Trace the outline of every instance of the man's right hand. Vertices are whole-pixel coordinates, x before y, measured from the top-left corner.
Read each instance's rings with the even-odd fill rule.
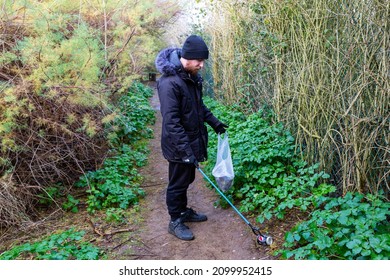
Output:
[[[191,155],[190,157],[184,160],[185,163],[194,164],[196,168],[199,168],[199,163],[194,155]]]

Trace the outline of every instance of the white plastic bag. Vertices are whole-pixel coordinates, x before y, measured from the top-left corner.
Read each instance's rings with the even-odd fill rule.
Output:
[[[215,178],[219,188],[224,192],[228,190],[232,186],[234,177],[234,173],[233,166],[230,149],[228,141],[228,136],[226,132],[223,139],[221,135],[222,134],[218,134],[218,142],[217,157],[216,164],[213,169],[212,173]]]

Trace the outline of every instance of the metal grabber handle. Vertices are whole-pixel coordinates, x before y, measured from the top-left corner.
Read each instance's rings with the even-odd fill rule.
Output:
[[[274,242],[271,236],[265,235],[260,232],[259,228],[253,226],[229,200],[224,194],[210,179],[201,169],[199,166],[196,167],[199,171],[204,177],[218,192],[228,203],[235,211],[244,221],[251,228],[253,232],[256,236],[256,239],[259,245],[270,245]]]

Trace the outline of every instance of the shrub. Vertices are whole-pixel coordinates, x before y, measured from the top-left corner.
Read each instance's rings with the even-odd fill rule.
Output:
[[[390,248],[389,243],[390,239],[389,228],[390,205],[383,197],[356,193],[348,193],[342,197],[333,197],[336,187],[326,183],[327,174],[318,170],[318,164],[310,165],[301,159],[295,148],[293,136],[279,123],[274,123],[271,118],[272,114],[261,111],[245,116],[232,107],[225,107],[210,99],[204,98],[207,104],[217,116],[229,124],[228,133],[235,174],[234,184],[227,194],[240,205],[240,210],[257,215],[257,221],[261,223],[274,218],[282,219],[291,208],[308,215],[308,220],[298,224],[286,234],[283,248],[276,253],[285,258],[306,259],[388,259]],[[216,134],[211,131],[210,136],[209,156],[216,145]],[[215,161],[211,155],[206,167],[210,171]]]
[[[241,205],[240,209],[245,212],[254,212],[258,214],[257,220],[262,223],[266,219],[270,219],[274,216],[281,220],[289,209],[295,208],[306,211],[312,208],[316,198],[334,191],[334,187],[320,182],[329,177],[325,172],[317,171],[318,165],[309,165],[298,156],[295,150],[294,139],[281,123],[272,123],[269,112],[261,111],[252,114],[244,118],[240,113],[232,113],[233,107],[214,107],[215,114],[225,116],[228,124],[229,142],[232,154],[235,175],[234,186],[230,191],[232,198],[239,200]],[[227,112],[234,116],[231,122]],[[210,138],[215,139],[215,134],[211,133]],[[211,157],[210,164],[214,162]]]
[[[152,136],[152,130],[147,126],[154,122],[155,118],[154,112],[149,103],[148,98],[152,95],[153,91],[149,88],[139,83],[134,83],[129,90],[128,94],[121,96],[116,104],[116,109],[113,114],[115,117],[106,123],[108,136],[112,148],[111,152],[112,156],[106,159],[103,164],[102,168],[95,171],[91,171],[81,178],[77,185],[83,187],[88,187],[87,193],[89,194],[87,199],[88,211],[92,213],[101,209],[114,208],[127,209],[130,205],[135,204],[139,201],[139,198],[145,195],[144,191],[139,187],[142,180],[137,168],[142,166],[146,163],[148,151],[143,140]]]
[[[0,10],[0,29],[3,42],[0,46],[0,196],[7,200],[7,207],[0,209],[0,225],[23,224],[36,210],[36,202],[50,192],[53,185],[61,183],[67,192],[71,192],[74,183],[81,175],[102,165],[112,139],[106,139],[104,123],[112,117],[112,100],[116,98],[116,94],[125,94],[129,85],[154,63],[155,53],[162,47],[161,32],[180,9],[173,1],[137,1],[130,5],[125,0],[115,3],[108,1],[98,4],[94,2],[54,1],[32,1],[16,0],[5,1]],[[138,107],[131,105],[140,104],[137,96],[125,96],[132,111],[138,110],[138,116],[134,115],[122,121],[128,122],[127,128],[116,123],[123,131],[111,130],[113,139],[120,143],[123,138],[121,134],[128,134],[132,137],[140,137],[134,131],[134,126],[140,126],[138,117],[143,118],[143,113],[151,114],[144,106]],[[73,211],[76,201],[70,197],[63,207]],[[164,12],[157,8],[164,6]],[[145,133],[151,132],[145,126]],[[50,195],[45,198],[52,199]]]
[[[142,179],[136,167],[144,165],[146,158],[146,151],[142,152],[137,152],[131,149],[131,147],[127,145],[123,145],[122,148],[117,155],[107,159],[104,163],[102,168],[95,171],[91,171],[81,178],[77,185],[81,187],[88,187],[87,193],[89,194],[87,199],[88,211],[92,213],[98,210],[108,208],[118,208],[125,209],[138,202],[140,197],[144,196],[144,192],[140,187],[140,183]]]
[[[0,254],[0,260],[28,259],[41,260],[69,260],[73,259],[82,260],[97,260],[102,254],[100,249],[87,242],[82,240],[85,233],[84,231],[77,231],[72,228],[72,229],[56,234],[51,235],[42,239],[42,240],[31,244],[27,243],[13,247],[13,248]]]
[[[298,224],[290,231],[286,233],[285,242],[283,245],[284,249],[278,251],[284,258],[309,259],[389,259],[390,253],[390,225],[388,221],[390,214],[390,203],[386,202],[383,197],[369,195],[365,196],[358,193],[347,193],[344,197],[334,198],[327,198],[321,197],[318,199],[320,208],[317,209],[310,214],[310,219]]]

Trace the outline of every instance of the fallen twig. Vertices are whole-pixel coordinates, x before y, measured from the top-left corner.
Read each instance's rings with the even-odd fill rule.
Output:
[[[128,242],[132,240],[134,238],[131,237],[127,239],[123,242],[122,242],[111,249],[114,250],[115,250],[123,245]]]
[[[111,236],[118,233],[129,232],[133,230],[132,228],[119,229],[117,230],[105,232],[100,231],[94,224],[91,219],[89,219],[89,223],[90,223],[93,229],[93,231],[101,237],[104,237]]]

